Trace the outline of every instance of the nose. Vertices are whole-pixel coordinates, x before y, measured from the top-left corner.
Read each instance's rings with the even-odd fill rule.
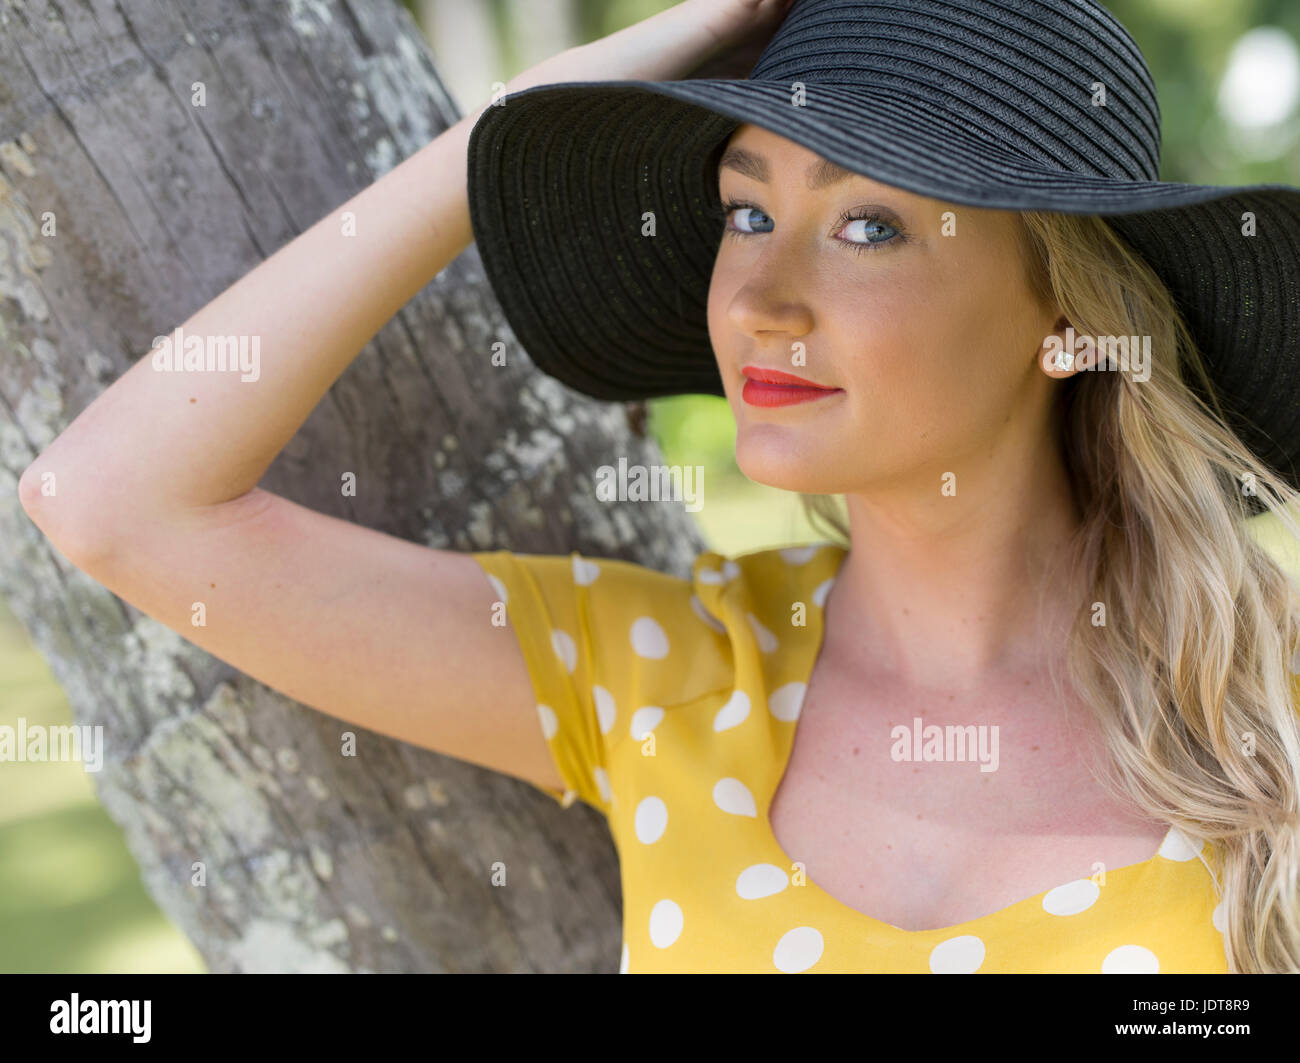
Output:
[[[797,280],[804,272],[787,258],[783,263],[776,254],[767,251],[757,257],[728,305],[727,312],[731,324],[742,333],[755,337],[771,334],[783,334],[793,340],[808,334],[813,326],[813,314],[807,300],[800,292]]]

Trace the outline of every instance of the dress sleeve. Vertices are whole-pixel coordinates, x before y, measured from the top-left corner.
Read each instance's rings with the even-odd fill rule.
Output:
[[[472,553],[500,597],[526,663],[542,731],[565,787],[562,791],[533,784],[566,808],[577,798],[608,816],[615,800],[610,774],[612,755],[619,742],[629,740],[636,710],[654,688],[657,672],[669,670],[667,622],[654,619],[665,613],[688,616],[690,586],[687,582],[634,563],[612,559],[589,559],[575,552],[568,555],[536,555],[500,550]]]

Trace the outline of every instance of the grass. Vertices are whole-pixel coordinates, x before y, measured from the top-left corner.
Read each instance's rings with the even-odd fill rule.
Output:
[[[201,955],[159,910],[143,886],[138,869],[121,832],[99,804],[90,777],[77,762],[0,761],[0,973],[206,973]],[[27,725],[58,726],[73,724],[69,705],[47,665],[7,607],[0,600],[0,724],[16,728],[21,717]]]

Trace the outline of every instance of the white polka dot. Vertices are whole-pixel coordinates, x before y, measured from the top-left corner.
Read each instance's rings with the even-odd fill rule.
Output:
[[[784,973],[798,973],[808,970],[820,960],[824,950],[824,942],[821,933],[812,927],[798,927],[784,934],[773,951],[773,962],[777,969]]]
[[[971,935],[963,935],[948,939],[935,946],[929,956],[929,965],[932,973],[975,973],[979,968],[985,959],[985,945],[979,937]]]
[[[799,682],[791,682],[775,690],[769,695],[768,702],[769,712],[777,719],[787,722],[792,722],[798,719],[806,690],[806,684]]]
[[[608,734],[612,729],[615,723],[617,715],[617,706],[611,693],[604,687],[595,684],[592,689],[599,728],[602,734]]]
[[[720,634],[726,634],[726,629],[724,625],[707,611],[697,595],[692,594],[690,601],[692,609],[701,620],[712,629]]]
[[[576,667],[577,657],[576,645],[573,639],[567,632],[557,629],[552,631],[551,638],[553,649],[564,664],[568,673],[573,673]]]
[[[578,796],[576,791],[566,789],[563,794],[561,803],[563,808],[567,808],[571,806],[577,798]]]
[[[648,617],[639,617],[631,626],[630,634],[632,646],[637,655],[646,658],[661,659],[669,653],[669,646],[666,634],[660,625],[654,620]]]
[[[712,797],[715,804],[721,810],[730,814],[757,817],[756,801],[751,791],[738,779],[728,777],[719,780],[713,788]]]
[[[819,544],[781,549],[779,553],[783,560],[792,565],[804,565],[815,556],[821,548]]]
[[[487,577],[499,599],[503,603],[508,602],[508,595],[506,587],[499,578],[489,573]]]
[[[591,585],[599,576],[601,571],[598,565],[575,555],[573,559],[573,577],[576,584],[583,585]]]
[[[1119,947],[1108,953],[1102,964],[1102,973],[1111,974],[1153,974],[1159,972],[1159,960],[1149,949],[1138,945],[1128,944]]]
[[[551,707],[543,704],[538,704],[537,709],[541,722],[543,732],[546,739],[549,740],[553,738],[558,729],[558,720],[554,711]]]
[[[1226,932],[1227,928],[1226,923],[1226,919],[1225,902],[1220,901],[1213,910],[1212,915],[1212,924],[1221,934]]]
[[[789,885],[788,875],[778,866],[761,862],[744,869],[738,876],[735,887],[738,895],[743,899],[759,899],[779,893]]]
[[[655,904],[650,914],[649,931],[651,942],[657,948],[667,948],[677,941],[682,931],[684,919],[681,908],[672,900],[664,899]]]
[[[1059,886],[1049,891],[1042,899],[1042,907],[1049,915],[1066,916],[1077,914],[1091,907],[1100,896],[1100,887],[1090,879],[1080,879]]]
[[[652,844],[660,839],[666,829],[668,818],[668,810],[663,800],[652,795],[640,801],[636,808],[634,822],[636,837],[644,844]]]
[[[763,653],[772,653],[779,647],[775,635],[762,624],[753,613],[746,613],[747,619],[754,633],[760,649]]]
[[[751,705],[748,695],[741,691],[735,690],[725,705],[723,705],[715,716],[713,726],[714,732],[720,732],[738,725],[748,717]]]
[[[610,803],[612,799],[612,793],[608,776],[605,770],[599,766],[593,767],[593,776],[602,799],[606,803]]]
[[[1195,841],[1176,828],[1172,828],[1158,850],[1158,855],[1170,860],[1182,862],[1195,859],[1203,847],[1204,843]]]
[[[630,732],[633,739],[641,742],[648,732],[652,732],[662,720],[664,715],[664,709],[656,706],[646,706],[639,709],[633,714],[630,727]]]
[[[835,581],[835,578],[830,578],[819,585],[814,591],[812,596],[814,602],[819,608],[824,607],[828,595]]]
[[[698,578],[702,583],[717,584],[723,584],[737,577],[741,571],[739,567],[734,561],[727,559],[723,564],[721,571],[707,568],[701,568],[698,574]]]
[[[630,969],[630,954],[628,944],[624,941],[622,949],[619,972],[621,974],[628,974]]]

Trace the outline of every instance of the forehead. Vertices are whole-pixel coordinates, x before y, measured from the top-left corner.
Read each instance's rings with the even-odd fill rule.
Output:
[[[728,172],[736,173],[767,186],[783,175],[803,173],[803,186],[813,193],[835,186],[858,187],[868,191],[887,191],[897,198],[915,203],[929,200],[891,185],[885,185],[847,169],[790,139],[746,122],[730,136],[718,160],[718,178]]]
[[[718,161],[718,175],[733,172],[760,183],[770,185],[783,179],[783,174],[797,177],[802,170],[804,187],[814,192],[840,185],[879,197],[880,202],[932,219],[937,226],[948,213],[961,216],[983,236],[1017,234],[1023,246],[1028,247],[1028,235],[1018,215],[1012,212],[954,204],[883,183],[841,167],[800,144],[756,125],[744,122],[728,139]]]
[[[771,184],[775,174],[791,173],[792,159],[798,159],[796,165],[802,170],[808,191],[818,191],[850,181],[883,189],[890,188],[828,160],[794,141],[750,123],[743,123],[729,138],[717,164],[718,176],[729,170],[760,183]],[[895,189],[900,195],[909,195],[900,189]]]
[[[795,141],[755,125],[744,123],[735,130],[726,141],[726,149],[721,157],[719,166],[735,155],[773,157],[799,156],[808,160],[822,159],[819,155]]]
[[[761,183],[771,183],[773,169],[767,155],[743,146],[732,144],[726,148],[718,163],[719,174],[729,169]],[[811,159],[805,170],[806,186],[813,192],[860,176],[824,158],[808,153]]]
[[[717,164],[719,179],[724,173],[734,172],[757,182],[770,185],[787,175],[797,177],[802,171],[804,187],[813,192],[838,186],[886,197],[882,202],[928,212],[936,216],[949,211],[977,219],[977,224],[1004,223],[1011,217],[1007,212],[958,205],[935,199],[875,180],[842,167],[794,141],[756,125],[744,122],[728,139]]]

